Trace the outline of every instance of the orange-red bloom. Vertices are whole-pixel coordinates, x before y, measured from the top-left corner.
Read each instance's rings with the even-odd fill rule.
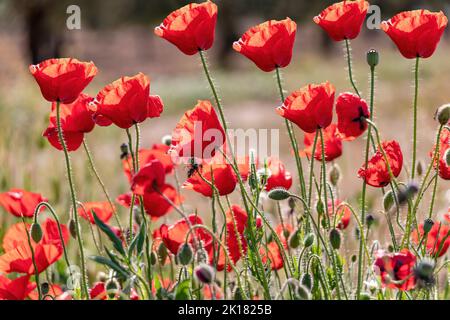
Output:
[[[447,18],[442,11],[435,13],[427,10],[416,10],[399,13],[387,21],[383,21],[381,27],[388,35],[397,46],[403,56],[408,59],[412,59],[417,57],[426,58],[430,57],[434,53],[446,27],[448,22]]]
[[[139,170],[137,174],[133,176],[131,183],[131,189],[134,194],[139,195],[144,195],[145,192],[149,192],[156,191],[165,184],[165,170],[162,164],[159,160],[152,160]]]
[[[163,102],[159,96],[150,95],[150,81],[148,77],[141,73],[131,77],[123,77],[104,87],[98,94],[90,106],[94,114],[95,119],[99,118],[104,123],[108,120],[120,128],[127,129],[137,123],[140,123],[149,118],[159,117],[163,110]]]
[[[269,191],[275,188],[283,188],[287,190],[292,186],[292,176],[290,172],[286,170],[285,165],[279,160],[273,157],[268,158],[267,163],[270,175],[267,181],[265,188],[266,191]]]
[[[297,125],[304,131],[308,133],[314,132],[319,128],[325,128],[330,125],[333,117],[332,112],[335,94],[335,89],[333,85],[327,82],[317,85],[311,84],[294,92],[288,97],[286,99],[283,105],[277,108],[278,114],[287,119],[293,122]]]
[[[262,262],[265,264],[269,262],[272,270],[278,270],[282,268],[283,268],[283,259],[282,254],[278,245],[275,241],[274,241],[267,244],[267,250],[263,247],[260,248],[260,253],[262,257]]]
[[[336,124],[332,124],[323,130],[324,143],[325,149],[325,159],[328,163],[328,161],[332,161],[342,155],[342,140],[338,131]],[[306,155],[311,158],[316,133],[305,133],[304,138],[305,149],[299,154]],[[322,160],[322,155],[321,138],[319,135],[317,141],[314,158],[320,161]]]
[[[60,105],[61,126],[68,151],[74,151],[78,149],[82,143],[84,138],[84,134],[90,132],[94,129],[95,123],[93,119],[92,111],[89,108],[89,104],[94,100],[89,96],[81,93],[73,103]],[[58,132],[56,108],[56,103],[52,103],[52,111],[49,117],[49,125],[42,135],[48,139],[52,146],[59,150],[63,149],[58,136]]]
[[[35,288],[35,284],[29,282],[29,276],[27,275],[19,277],[13,280],[10,279],[5,276],[0,274],[0,300],[25,300],[29,293]]]
[[[7,230],[3,239],[3,248],[5,252],[0,258],[0,272],[9,273],[14,272],[32,275],[35,271],[32,260],[32,253],[28,243],[27,232],[23,223],[18,223],[13,225]],[[63,250],[56,221],[48,219],[42,224],[43,238],[39,243],[32,242],[38,273],[42,272],[49,266],[58,260],[63,255]],[[61,225],[64,242],[68,243],[69,235],[66,225]],[[27,224],[27,229],[31,226]]]
[[[328,206],[329,216],[330,214],[331,219],[331,223],[336,226],[336,228],[343,230],[347,228],[350,222],[351,215],[351,211],[348,206],[339,206],[342,202],[338,200],[334,200],[334,212],[333,210],[333,206],[331,201],[329,201]]]
[[[97,69],[93,62],[81,62],[76,59],[70,58],[64,58],[60,59],[50,59],[42,62],[36,65],[30,65],[29,70],[36,80],[41,90],[43,97],[50,102],[60,102],[65,104],[69,104],[75,101],[79,95],[92,80],[97,73]]]
[[[186,112],[178,123],[172,134],[172,143],[170,152],[173,158],[177,160],[183,157],[187,158],[210,159],[216,154],[216,149],[222,147],[225,142],[225,132],[210,101],[199,101],[193,109]]]
[[[404,249],[397,253],[388,254],[382,251],[378,252],[374,266],[380,273],[382,285],[389,288],[397,288],[403,291],[405,291],[413,289],[415,285],[415,278],[413,275],[413,269],[417,258],[407,249]]]
[[[234,49],[251,60],[262,70],[266,72],[272,71],[276,68],[286,67],[291,61],[295,39],[297,26],[295,22],[288,18],[280,21],[273,20],[267,21],[251,28],[237,41],[233,45]]]
[[[106,286],[104,282],[96,282],[92,288],[90,290],[90,299],[95,300],[105,300],[107,299],[107,295]]]
[[[434,167],[436,168],[438,164],[439,174],[439,175],[442,179],[446,180],[450,180],[450,166],[446,164],[445,155],[447,150],[450,149],[450,131],[445,129],[443,129],[440,137],[439,148],[439,161],[434,162]],[[434,146],[432,151],[431,151],[429,156],[433,158],[436,146]]]
[[[440,257],[444,255],[447,251],[450,245],[450,238],[448,235],[450,231],[449,227],[440,222],[435,223],[427,235],[426,244],[427,251],[431,255]],[[423,222],[419,226],[419,233],[417,229],[413,231],[411,235],[414,242],[417,244],[419,243],[424,234]]]
[[[35,209],[39,203],[43,202],[48,200],[38,193],[34,193],[30,192],[20,189],[11,189],[9,192],[0,193],[0,205],[8,212],[17,217],[33,217]],[[41,211],[45,208],[43,208],[39,211]]]
[[[110,205],[108,201],[104,202],[89,202],[83,203],[83,206],[78,208],[78,214],[83,218],[87,220],[92,224],[96,224],[93,216],[92,211],[94,211],[98,218],[105,223],[108,223],[113,214],[113,210]]]
[[[210,49],[214,41],[215,28],[217,19],[217,6],[210,0],[200,4],[194,3],[189,4],[173,12],[164,19],[160,26],[156,27],[154,31],[156,35],[167,40],[176,46],[186,55],[192,55],[196,53],[200,50],[206,50]]]
[[[314,17],[314,22],[327,32],[330,37],[335,41],[341,41],[347,39],[353,39],[357,37],[361,31],[369,6],[369,2],[362,0],[355,1],[343,1],[332,5],[322,11],[320,15]]]
[[[368,162],[366,170],[364,163],[358,172],[358,176],[364,179],[369,186],[378,187],[383,187],[389,184],[391,180],[387,165],[383,156],[382,152],[378,147],[377,151]],[[397,178],[402,169],[403,161],[403,155],[400,146],[397,141],[393,140],[394,141],[388,141],[382,142],[382,147],[386,154],[393,176]]]
[[[365,100],[352,93],[343,93],[338,96],[336,103],[336,111],[338,118],[337,124],[340,135],[344,140],[351,141],[363,134],[368,125],[365,119],[369,119],[370,115],[367,104]]]
[[[213,193],[213,188],[209,185],[213,182],[218,191],[221,196],[231,194],[234,190],[237,183],[237,179],[230,164],[224,163],[205,162],[201,167],[198,172],[196,172],[189,178],[185,182],[182,187],[188,189],[195,191],[207,197],[212,197]]]

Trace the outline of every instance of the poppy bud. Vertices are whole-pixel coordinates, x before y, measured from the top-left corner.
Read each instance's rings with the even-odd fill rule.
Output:
[[[153,251],[152,250],[150,257],[150,261],[151,265],[155,265],[157,261],[157,256],[155,252]]]
[[[423,226],[424,233],[426,234],[430,232],[434,224],[433,220],[429,218],[428,218],[426,219],[425,220]]]
[[[33,223],[30,229],[31,237],[33,240],[33,241],[37,243],[40,242],[43,236],[43,232],[41,226],[37,223]]]
[[[423,161],[419,160],[416,167],[416,171],[418,176],[422,176],[424,170],[424,166]]]
[[[316,204],[316,210],[319,215],[323,214],[324,212],[324,205],[322,200],[320,199],[319,199]]]
[[[341,237],[339,232],[337,229],[333,229],[330,231],[329,238],[330,242],[333,249],[339,249],[341,244]]]
[[[47,282],[43,282],[45,283],[42,283],[40,289],[41,287],[41,291],[42,295],[47,295],[49,293],[50,289],[50,287],[48,283]]]
[[[158,256],[161,264],[164,264],[168,255],[167,249],[164,243],[160,243],[159,247],[158,248]]]
[[[450,166],[450,148],[448,149],[447,149],[444,155],[444,159],[447,166]]]
[[[268,196],[270,199],[278,201],[285,200],[289,198],[290,196],[290,192],[283,188],[276,188],[269,191]]]
[[[202,263],[194,269],[194,273],[198,281],[205,284],[210,284],[213,282],[215,274],[214,269],[210,266],[206,264]]]
[[[392,190],[390,190],[386,192],[383,198],[383,207],[385,211],[386,212],[390,210],[394,204],[394,194]]]
[[[162,143],[168,146],[171,146],[172,142],[172,138],[171,135],[165,135],[164,137],[163,135],[161,142],[162,140]]]
[[[128,144],[126,143],[122,143],[120,147],[120,150],[122,154],[128,155]]]
[[[296,203],[294,198],[289,198],[288,201],[289,208],[292,210],[294,210],[296,206]]]
[[[369,228],[374,224],[375,220],[374,216],[372,214],[368,214],[366,218],[366,223],[368,228]]]
[[[185,243],[180,246],[180,247],[177,254],[178,262],[182,265],[186,266],[187,265],[192,261],[193,255],[193,251],[191,245],[187,243]]]
[[[435,115],[435,120],[436,120],[442,125],[446,125],[450,119],[450,104],[445,104],[438,108]]]
[[[289,241],[289,246],[294,249],[295,249],[300,245],[300,241],[298,233],[299,233],[299,230],[297,230],[290,236]]]
[[[338,182],[339,182],[340,176],[341,175],[339,166],[337,164],[333,164],[333,165],[329,173],[329,179],[331,183],[333,186],[337,186]]]
[[[301,284],[301,285],[305,286],[308,290],[311,290],[313,286],[313,280],[312,276],[308,273],[304,273],[306,274],[303,274],[300,280]]]
[[[356,255],[352,255],[351,258],[351,262],[354,263],[357,261],[357,256]]]
[[[414,196],[418,191],[419,190],[417,184],[414,182],[409,182],[405,189],[401,190],[400,191],[398,195],[398,200],[400,204],[404,204],[405,203],[409,200],[413,198]]]
[[[392,253],[393,251],[394,253],[394,249],[393,245],[390,244],[390,246],[389,244],[387,248],[388,252]]]
[[[302,285],[298,285],[296,289],[296,296],[301,300],[310,300],[311,298],[310,292],[307,287],[306,287]]]
[[[435,283],[434,271],[435,269],[435,263],[433,260],[425,258],[417,263],[414,268],[413,272],[419,288],[430,287]]]
[[[379,52],[374,49],[372,49],[367,52],[367,61],[368,65],[372,68],[376,67],[379,63]]]
[[[77,237],[76,226],[76,222],[72,219],[70,219],[68,225],[70,234],[72,237],[72,238],[76,239]]]
[[[314,241],[315,241],[315,237],[314,233],[310,233],[306,235],[303,242],[304,247],[307,248],[313,245]]]

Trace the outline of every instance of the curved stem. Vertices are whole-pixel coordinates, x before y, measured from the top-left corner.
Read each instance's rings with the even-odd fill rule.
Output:
[[[414,71],[415,77],[415,85],[413,108],[413,139],[412,162],[411,175],[411,179],[414,179],[416,170],[416,160],[417,138],[417,105],[418,101],[419,83],[419,65],[420,57],[417,57],[416,59]]]
[[[350,45],[350,41],[349,39],[345,39],[346,50],[347,64],[349,76],[349,79],[353,88],[355,92],[359,97],[361,96],[357,88],[353,78],[352,65],[351,49]]]
[[[39,270],[38,270],[35,258],[35,254],[33,246],[31,240],[30,233],[27,227],[27,225],[23,216],[22,215],[22,220],[24,227],[24,229],[27,235],[27,239],[29,247],[31,252],[31,256],[34,269],[35,276],[35,280],[38,293],[38,299],[42,301],[42,294],[40,285],[39,274]]]

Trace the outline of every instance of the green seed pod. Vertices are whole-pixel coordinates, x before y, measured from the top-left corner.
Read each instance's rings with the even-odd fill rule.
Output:
[[[329,173],[329,179],[331,183],[333,186],[337,186],[338,183],[341,175],[341,171],[338,165],[334,163]]]
[[[73,239],[76,239],[77,237],[76,226],[76,222],[72,219],[70,219],[68,225],[69,232]]]
[[[315,240],[315,236],[314,233],[310,233],[306,235],[303,242],[304,247],[308,248],[308,247],[312,246]]]
[[[446,125],[450,119],[450,104],[445,104],[438,108],[438,109],[436,112],[435,119],[442,125]]]
[[[390,210],[394,204],[395,203],[394,194],[392,190],[390,190],[386,192],[383,198],[383,207],[385,211],[386,212]]]
[[[199,264],[194,270],[194,274],[198,281],[205,284],[211,284],[213,281],[215,276],[214,269],[210,266],[206,264]]]
[[[178,261],[180,264],[185,266],[190,264],[192,260],[193,256],[193,251],[191,245],[187,243],[185,243],[180,246],[180,247],[177,254]]]
[[[279,201],[288,199],[291,195],[290,195],[289,191],[283,188],[276,188],[271,190],[270,190],[268,194],[268,197],[273,200]]]
[[[308,290],[311,290],[313,286],[313,280],[312,276],[308,273],[304,273],[306,274],[303,274],[300,280],[301,285],[305,286]]]
[[[40,242],[43,236],[43,232],[41,226],[37,223],[33,223],[31,226],[30,231],[31,237],[33,240],[33,241],[37,243]]]
[[[165,247],[164,243],[161,243],[158,248],[158,256],[161,264],[164,265],[165,261],[168,256],[167,248]]]
[[[293,232],[289,239],[289,247],[293,249],[294,249],[298,248],[300,244],[299,231],[300,230],[297,230]]]
[[[41,287],[41,291],[42,295],[47,295],[49,293],[50,289],[50,287],[48,283],[47,282],[43,282],[45,283],[42,283],[40,289]]]
[[[371,298],[370,294],[366,292],[362,292],[361,294],[360,292],[359,300],[370,300]]]
[[[423,227],[424,233],[426,233],[426,234],[430,232],[434,224],[433,220],[428,218],[426,219],[425,219]]]
[[[372,68],[376,67],[379,63],[379,52],[374,49],[372,49],[368,51],[366,56],[368,65]]]
[[[341,236],[338,230],[337,229],[333,229],[330,231],[329,238],[330,242],[332,247],[337,250],[338,249],[340,248],[341,242]]]

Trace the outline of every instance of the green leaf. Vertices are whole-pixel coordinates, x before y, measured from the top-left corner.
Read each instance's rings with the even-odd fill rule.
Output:
[[[114,248],[120,253],[124,256],[126,255],[125,251],[123,247],[121,239],[119,239],[109,226],[104,223],[104,222],[100,220],[93,210],[92,209],[92,214],[94,218],[95,223],[108,237],[113,243]]]
[[[129,275],[127,271],[117,264],[111,260],[107,258],[100,256],[94,256],[90,257],[90,259],[98,263],[106,266],[112,269],[125,278],[127,278]]]
[[[175,291],[175,300],[190,300],[190,293],[189,295],[190,283],[191,283],[190,279],[186,279],[178,284]]]
[[[130,244],[128,251],[128,255],[131,256],[132,253],[135,248],[137,249],[137,253],[140,254],[142,251],[143,246],[145,238],[147,234],[147,230],[145,222],[144,224],[142,224],[138,233],[134,238]]]

